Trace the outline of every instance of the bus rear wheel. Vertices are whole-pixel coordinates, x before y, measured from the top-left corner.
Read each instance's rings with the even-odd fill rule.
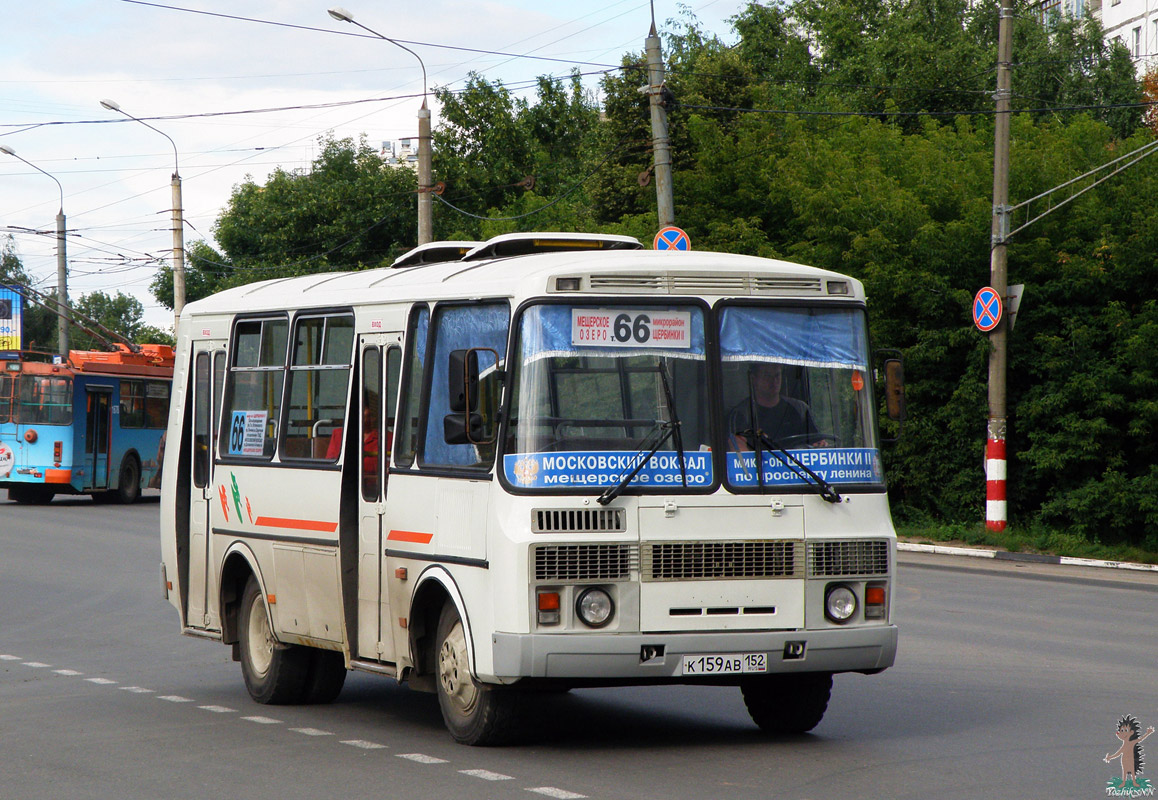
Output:
[[[132,504],[140,497],[140,467],[136,459],[131,455],[124,460],[121,466],[116,494],[117,501],[122,504]]]
[[[256,578],[251,575],[242,596],[239,624],[240,658],[243,675],[248,692],[255,701],[265,704],[288,704],[300,702],[305,690],[309,667],[309,652],[304,648],[278,643],[271,628],[266,602]]]
[[[442,610],[437,629],[435,662],[437,695],[444,722],[456,742],[469,745],[486,746],[505,744],[516,733],[518,692],[512,689],[481,684],[471,676],[465,629],[454,603],[448,601]]]
[[[766,733],[777,735],[801,734],[812,730],[823,718],[831,695],[832,677],[831,673],[799,673],[744,678],[741,683],[741,689],[746,706],[754,722]]]
[[[54,494],[53,490],[41,485],[10,485],[8,489],[8,500],[21,504],[45,504],[52,501]]]

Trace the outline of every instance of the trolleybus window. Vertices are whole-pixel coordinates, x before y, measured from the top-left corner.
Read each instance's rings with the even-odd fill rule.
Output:
[[[10,422],[11,418],[11,414],[14,382],[12,376],[0,373],[0,423]]]
[[[856,307],[826,308],[728,306],[720,312],[721,385],[727,437],[726,478],[732,488],[777,487],[815,483],[791,456],[832,484],[871,484],[883,481],[875,435],[864,311]],[[762,475],[756,469],[758,451],[763,464]]]
[[[33,375],[24,374],[17,381],[18,406],[16,413],[17,422],[27,424],[68,425],[72,423],[72,380],[66,377]]]
[[[234,330],[233,363],[228,373],[226,395],[226,409],[221,432],[221,452],[229,457],[272,458],[277,440],[277,422],[280,416],[287,343],[287,322],[284,317],[238,321]]]
[[[618,483],[643,461],[643,466],[629,485],[635,488],[710,487],[714,482],[711,454],[704,309],[696,305],[650,306],[636,303],[604,306],[557,304],[530,306],[520,316],[512,378],[513,394],[504,461],[504,476],[513,487],[526,489],[607,488]],[[657,451],[645,461],[643,455],[658,441]]]
[[[156,381],[122,380],[120,388],[120,427],[125,428],[145,428],[160,429],[166,427],[169,404],[169,384]]]

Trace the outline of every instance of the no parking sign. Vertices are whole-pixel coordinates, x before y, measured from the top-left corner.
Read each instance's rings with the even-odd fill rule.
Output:
[[[976,294],[973,305],[973,319],[978,329],[983,332],[991,332],[998,324],[1002,316],[1002,301],[996,290],[988,286],[983,288]]]
[[[661,229],[656,235],[653,242],[653,246],[655,250],[673,250],[688,251],[691,249],[690,238],[686,232],[679,228],[674,226],[668,226]]]

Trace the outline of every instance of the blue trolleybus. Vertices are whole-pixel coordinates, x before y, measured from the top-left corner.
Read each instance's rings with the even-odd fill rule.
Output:
[[[22,357],[4,362],[0,376],[0,488],[6,488],[10,500],[20,503],[45,503],[57,494],[91,494],[95,501],[135,502],[143,487],[159,485],[173,369],[173,349],[163,345],[142,345],[137,353],[120,344],[114,352],[71,351],[66,363],[47,363]]]

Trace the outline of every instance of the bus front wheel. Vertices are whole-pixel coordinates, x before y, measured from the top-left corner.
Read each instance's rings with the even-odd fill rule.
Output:
[[[741,680],[741,690],[746,706],[754,722],[766,733],[777,735],[801,734],[812,730],[823,718],[831,695],[832,677],[831,673],[800,673],[750,677]]]
[[[437,696],[444,721],[453,738],[461,744],[484,746],[503,744],[515,734],[518,694],[516,690],[478,683],[471,675],[465,629],[454,603],[448,601],[442,610],[437,628],[435,661]]]
[[[271,629],[266,602],[256,578],[250,576],[242,596],[239,624],[240,658],[243,675],[248,692],[255,701],[265,704],[286,704],[299,702],[303,696],[309,669],[309,654],[306,649],[278,642]]]

